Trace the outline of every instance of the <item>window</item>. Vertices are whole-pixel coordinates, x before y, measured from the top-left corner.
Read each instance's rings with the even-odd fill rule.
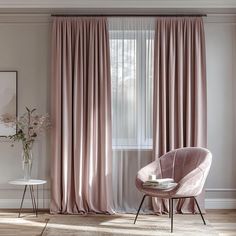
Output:
[[[152,105],[153,75],[153,49],[154,31],[147,30],[125,31],[110,31],[110,43],[111,65],[112,93],[112,138],[113,148],[152,148]]]

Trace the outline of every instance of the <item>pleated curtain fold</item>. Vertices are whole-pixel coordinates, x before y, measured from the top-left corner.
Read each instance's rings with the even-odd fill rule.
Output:
[[[206,115],[206,70],[204,29],[202,17],[158,17],[154,19],[143,20],[135,19],[129,24],[122,19],[121,24],[116,24],[115,19],[110,20],[110,39],[106,17],[54,17],[52,28],[52,82],[51,86],[52,100],[52,123],[51,212],[75,214],[92,212],[99,213],[113,213],[113,205],[121,211],[133,211],[139,206],[139,193],[134,190],[135,173],[145,164],[169,151],[180,147],[195,146],[206,147]],[[181,212],[195,212],[194,203],[186,200],[177,202],[176,211]],[[152,203],[155,213],[168,212],[168,202],[153,199]],[[113,153],[114,165],[112,165],[112,147],[111,122],[117,122],[113,126]],[[123,120],[127,120],[130,124],[122,124]],[[112,107],[113,105],[113,120],[111,121]],[[129,108],[128,104],[135,104]],[[153,112],[153,123],[151,118]]]
[[[207,123],[206,80],[205,42],[203,21],[201,17],[158,17],[156,27],[154,47],[154,74],[153,107],[153,147],[154,159],[158,158],[165,153],[176,148],[193,146],[206,147],[207,130],[206,121]],[[180,212],[195,212],[194,202],[180,200],[175,209]],[[153,204],[155,211],[159,213],[164,211],[168,211],[168,206],[167,202],[154,199]]]
[[[52,42],[52,124],[52,152],[51,213],[85,213],[89,212],[104,213],[112,213],[111,198],[111,143],[111,89],[110,66],[109,43],[107,24],[107,19],[102,17],[97,18],[91,17],[53,17]]]

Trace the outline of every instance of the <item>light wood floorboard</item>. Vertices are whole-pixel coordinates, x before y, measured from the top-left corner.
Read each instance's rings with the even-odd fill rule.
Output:
[[[212,225],[219,234],[221,236],[236,236],[236,210],[208,210],[206,216],[205,214],[205,218],[209,220]]]
[[[47,220],[53,217],[53,215],[50,215],[49,212],[43,211],[40,212],[38,217],[36,218],[32,213],[28,212],[24,212],[21,218],[17,218],[18,215],[17,210],[0,210],[0,235],[9,236],[9,235],[14,236],[12,235],[23,236],[40,236],[45,227]],[[211,224],[219,234],[221,236],[236,236],[236,210],[208,210],[205,217]]]

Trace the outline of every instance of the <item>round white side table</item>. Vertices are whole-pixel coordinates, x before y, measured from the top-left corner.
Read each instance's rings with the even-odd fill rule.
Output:
[[[25,186],[23,194],[19,211],[18,217],[20,217],[21,212],[27,187],[29,187],[30,191],[31,198],[32,202],[33,212],[35,212],[37,218],[38,210],[38,186],[41,185],[46,184],[47,182],[46,180],[34,179],[25,180],[23,179],[16,179],[18,180],[9,181],[9,184],[16,185],[20,185]],[[36,201],[34,191],[34,186],[37,186],[37,204]]]

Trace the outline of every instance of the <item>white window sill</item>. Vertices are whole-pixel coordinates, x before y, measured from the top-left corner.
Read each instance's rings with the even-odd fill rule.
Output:
[[[116,146],[112,146],[112,150],[115,151],[119,151],[119,150],[121,151],[126,150],[124,151],[134,150],[138,150],[136,151],[140,150],[144,151],[146,150],[150,151],[154,149],[153,148],[152,146],[140,146],[132,145],[134,146],[130,145],[131,146],[126,145],[122,146],[124,145],[118,145]]]

